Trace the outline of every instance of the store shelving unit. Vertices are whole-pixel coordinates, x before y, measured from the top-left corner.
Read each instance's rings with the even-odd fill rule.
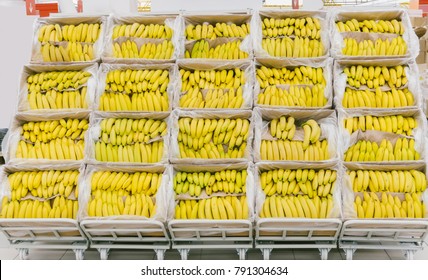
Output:
[[[236,249],[240,260],[246,259],[245,258],[247,250],[253,248],[253,231],[252,222],[245,220],[235,220],[231,221],[227,220],[220,220],[216,221],[210,220],[175,220],[170,222],[168,227],[171,235],[172,245],[172,249],[176,249],[179,251],[182,260],[186,260],[191,249],[203,249],[207,248],[216,249]]]
[[[352,260],[354,252],[358,249],[387,250],[402,250],[407,260],[412,260],[415,252],[422,250],[424,241],[428,234],[428,220],[379,220],[374,220],[349,220],[344,222],[339,238],[338,247],[344,250],[346,255],[346,260]]]
[[[110,250],[115,249],[131,249],[144,250],[151,249],[155,251],[158,260],[164,259],[165,251],[170,248],[170,238],[163,223],[156,221],[134,220],[86,220],[81,222],[81,227],[90,240],[90,247],[99,250],[101,260],[107,260]]]
[[[87,238],[81,229],[77,221],[72,219],[0,219],[0,230],[6,237],[10,243],[11,246],[19,251],[19,256],[21,260],[27,259],[29,254],[29,249],[48,249],[52,250],[59,249],[70,249],[75,252],[76,260],[83,260],[85,251],[88,247],[89,243]]]

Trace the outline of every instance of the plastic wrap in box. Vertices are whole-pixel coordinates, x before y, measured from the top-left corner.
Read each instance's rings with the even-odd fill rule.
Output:
[[[382,10],[378,9],[362,10],[344,10],[332,11],[330,15],[330,36],[332,44],[331,51],[332,56],[337,59],[346,59],[363,60],[363,61],[375,59],[394,58],[406,57],[415,59],[419,54],[419,41],[416,35],[413,31],[409,16],[406,10],[402,9],[387,9],[383,8]],[[391,39],[397,37],[397,34],[383,33],[344,32],[344,34],[340,33],[336,26],[336,21],[345,21],[355,19],[358,21],[369,20],[401,20],[405,29],[402,36],[407,45],[407,53],[403,56],[349,56],[343,55],[342,50],[345,46],[344,42],[344,38],[347,37],[355,38],[359,43],[359,40],[372,40],[374,41],[379,38],[384,39]]]
[[[136,167],[147,166],[162,165],[168,163],[169,153],[168,155],[171,126],[171,118],[168,112],[135,113],[106,112],[96,112],[91,115],[91,125],[88,132],[87,143],[85,152],[88,164],[101,164],[106,166],[119,167]],[[164,120],[167,125],[167,134],[164,136],[158,136],[149,142],[159,141],[163,141],[163,155],[161,161],[155,163],[131,162],[105,162],[96,160],[95,155],[95,144],[99,139],[101,133],[101,129],[100,125],[102,120],[107,118],[124,119],[122,118],[135,119],[146,119]]]
[[[254,77],[254,68],[253,64],[249,61],[245,62],[234,62],[230,61],[214,62],[204,61],[203,60],[191,60],[178,60],[177,63],[180,71],[182,69],[191,71],[198,70],[204,71],[217,70],[232,70],[238,68],[244,71],[245,79],[245,83],[243,86],[243,103],[240,109],[252,109],[253,93]],[[182,75],[178,74],[179,83],[178,88],[175,92],[174,103],[174,108],[178,108],[184,110],[193,110],[198,108],[184,108],[180,107],[180,100],[181,96],[188,93],[182,91],[182,83],[181,76]],[[229,109],[225,108],[221,109],[207,108],[202,109],[208,111],[231,110],[237,110],[235,109]],[[207,90],[203,90],[203,94],[207,92]]]
[[[70,164],[46,165],[36,165],[23,168],[9,165],[3,166],[0,170],[0,209],[3,209],[4,197],[11,199],[12,193],[11,186],[8,177],[11,174],[22,171],[40,171],[59,170],[61,171],[78,170],[79,172],[77,185],[79,193],[83,180],[83,174],[85,170],[85,166],[77,163],[72,163]],[[46,227],[46,234],[50,234],[50,227],[55,226],[69,226],[66,218],[54,219],[44,218],[42,222],[39,217],[39,219],[37,235],[43,235],[43,228]],[[34,197],[29,191],[28,194],[19,200],[39,200],[40,202],[47,201],[54,199],[57,196],[47,197],[49,198]],[[8,233],[14,237],[31,237],[27,235],[28,231],[21,231],[19,229],[8,231]],[[80,232],[76,230],[65,233],[70,236],[80,235]],[[74,192],[69,195],[68,199],[75,200],[80,200],[81,198],[76,198]],[[11,222],[13,222],[13,218],[10,218],[11,226],[17,226]],[[7,221],[3,221],[3,226],[7,225]]]
[[[97,165],[88,165],[83,179],[82,186],[79,190],[79,206],[78,219],[81,220],[154,220],[165,222],[167,218],[168,209],[167,198],[171,196],[172,189],[169,188],[169,180],[170,182],[168,167],[163,165],[139,166],[141,167],[131,166],[112,167],[107,164],[99,164]],[[91,196],[91,183],[93,174],[99,171],[123,172],[126,173],[145,172],[158,173],[162,174],[162,180],[155,196],[155,215],[151,218],[140,216],[130,215],[126,215],[102,217],[92,217],[88,215],[88,206]]]
[[[235,194],[227,194],[223,192],[220,192],[207,196],[205,192],[199,197],[192,197],[189,195],[180,195],[180,197],[176,197],[176,195],[173,189],[174,180],[176,173],[180,171],[187,172],[216,172],[224,170],[247,170],[246,187],[246,198],[248,205],[248,219],[253,222],[254,218],[254,202],[255,190],[254,171],[254,167],[252,163],[248,163],[240,162],[242,163],[226,164],[203,164],[199,165],[183,164],[178,164],[171,166],[170,173],[170,177],[171,179],[169,185],[170,193],[169,191],[170,196],[168,198],[168,205],[170,205],[168,215],[168,220],[175,220],[175,212],[176,200],[184,200],[191,199],[195,200],[207,198],[214,197],[214,196],[221,197],[232,195],[233,196]]]
[[[317,163],[313,162],[309,163],[271,163],[267,164],[263,163],[257,163],[255,170],[255,208],[255,218],[256,220],[260,219],[260,214],[262,210],[264,203],[266,199],[266,195],[263,190],[261,185],[260,178],[260,172],[278,169],[292,170],[303,169],[314,169],[316,172],[322,169],[329,170],[335,170],[337,175],[336,180],[336,185],[333,191],[332,198],[333,196],[333,207],[327,218],[342,218],[342,190],[341,183],[343,175],[343,170],[337,160],[336,162],[324,163]]]
[[[33,43],[32,48],[31,63],[55,64],[76,63],[76,61],[72,62],[45,62],[42,57],[41,50],[41,44],[38,39],[38,35],[40,28],[44,25],[50,24],[69,25],[77,25],[81,23],[85,23],[90,24],[98,23],[100,26],[100,31],[99,36],[97,40],[93,45],[94,59],[90,61],[77,61],[78,62],[96,62],[100,60],[103,48],[105,34],[107,21],[107,17],[103,16],[84,16],[82,17],[60,17],[40,18],[36,20],[34,24]],[[69,43],[65,41],[56,44],[62,45],[65,49]]]
[[[268,105],[258,104],[258,96],[262,91],[260,84],[256,77],[254,77],[255,84],[254,85],[254,105],[266,109],[270,108],[275,109],[287,108],[292,109],[304,109],[311,110],[328,109],[332,108],[333,104],[333,78],[332,74],[333,62],[332,58],[322,59],[283,59],[279,60],[270,58],[257,58],[255,66],[256,69],[262,66],[265,66],[269,68],[294,68],[302,65],[316,68],[321,67],[323,68],[323,75],[326,82],[324,91],[324,95],[327,99],[326,105],[322,107],[308,107],[294,106],[290,107],[280,106],[272,106]],[[290,85],[277,84],[277,87],[289,90]],[[304,86],[311,86],[313,85],[307,84],[301,84]],[[255,71],[255,75],[258,75]],[[294,83],[293,86],[297,86]]]
[[[228,164],[252,161],[252,156],[253,152],[252,145],[254,129],[254,123],[252,113],[250,110],[227,110],[211,111],[201,110],[185,111],[176,109],[173,112],[171,116],[172,120],[171,131],[171,140],[169,154],[170,152],[170,160],[172,163],[183,164]],[[250,123],[248,137],[246,140],[247,143],[243,158],[229,158],[215,159],[193,158],[181,158],[177,139],[179,131],[178,120],[183,117],[187,117],[201,119],[199,118],[218,119],[233,119],[240,118],[249,120]]]
[[[45,115],[26,113],[18,113],[12,121],[9,130],[2,143],[2,149],[5,160],[8,164],[23,167],[31,167],[35,165],[45,165],[70,164],[82,163],[86,156],[81,160],[56,160],[46,159],[24,158],[17,158],[16,155],[17,147],[21,138],[22,125],[27,122],[33,121],[37,122],[42,121],[50,121],[64,119],[78,119],[80,120],[89,118],[89,112],[76,110],[72,113],[53,113]],[[88,139],[88,129],[85,133],[85,150],[87,145],[86,139]]]
[[[393,165],[399,165],[411,163],[421,163],[425,162],[426,158],[425,152],[426,150],[426,138],[422,137],[421,133],[416,134],[415,137],[411,137],[387,132],[383,132],[372,130],[367,131],[363,132],[360,130],[349,136],[349,133],[344,135],[340,138],[340,142],[339,147],[341,147],[341,159],[344,160],[345,153],[347,152],[349,148],[361,140],[375,142],[380,146],[382,140],[386,139],[386,140],[390,141],[393,146],[395,146],[396,141],[401,138],[401,139],[405,138],[409,140],[414,138],[415,142],[415,149],[420,155],[420,160],[395,161],[348,161],[344,162],[345,166],[351,166],[364,164],[368,163],[373,164],[386,165],[384,164]]]
[[[323,163],[334,162],[339,158],[340,150],[338,146],[337,118],[334,110],[320,110],[316,111],[312,110],[284,110],[264,109],[256,108],[254,111],[255,133],[254,140],[254,161],[262,163],[271,164],[277,163],[280,161],[268,161],[262,160],[260,151],[262,140],[268,139],[273,141],[274,139],[269,132],[269,124],[272,119],[280,118],[282,116],[291,116],[295,119],[297,123],[302,123],[307,120],[312,119],[316,121],[320,126],[322,132],[320,138],[320,139],[327,139],[330,159],[322,161],[318,161],[318,163]],[[298,131],[296,126],[296,132],[293,139],[303,141],[304,134],[303,129],[298,129]],[[298,164],[307,164],[307,161],[292,161]]]
[[[183,14],[183,21],[181,33],[183,37],[180,55],[179,59],[180,58],[185,58],[185,51],[191,51],[196,40],[188,40],[185,36],[185,30],[188,25],[191,24],[195,25],[200,24],[207,23],[211,24],[215,26],[216,23],[232,23],[237,25],[241,25],[245,23],[250,24],[250,33],[246,36],[244,38],[240,37],[218,37],[215,39],[200,39],[208,41],[209,45],[214,48],[218,45],[224,44],[240,40],[241,42],[240,46],[240,50],[247,53],[248,57],[244,60],[252,59],[253,55],[253,49],[251,35],[252,37],[251,22],[251,15],[247,14],[214,14],[210,13],[205,15],[199,14],[198,15],[192,14]],[[225,60],[222,59],[198,58],[189,58],[192,60],[203,62],[207,60],[220,62]],[[231,61],[238,61],[242,59],[240,59],[228,60]]]
[[[298,18],[315,17],[320,20],[321,28],[321,32],[320,39],[322,44],[324,48],[324,52],[322,57],[312,57],[315,58],[326,58],[329,56],[330,42],[330,37],[329,26],[327,18],[327,13],[324,11],[315,11],[293,10],[262,10],[253,15],[251,25],[252,35],[254,50],[254,54],[256,58],[270,58],[283,59],[286,57],[274,57],[269,55],[262,47],[263,34],[262,33],[262,20],[265,18],[276,18],[280,19],[293,18]],[[293,58],[287,58],[285,59],[293,60]]]
[[[342,187],[342,195],[343,219],[358,219],[357,214],[354,207],[354,202],[357,195],[363,198],[363,192],[354,192],[351,183],[349,176],[345,170],[344,170],[341,183]],[[425,177],[427,173],[425,163],[409,163],[404,164],[400,165],[376,164],[367,164],[349,165],[347,170],[369,170],[382,171],[405,170],[417,170],[425,173]],[[400,193],[388,192],[386,193],[399,197],[402,202],[405,198],[405,193]],[[422,194],[422,202],[425,204],[428,200],[428,190],[425,190]],[[428,208],[425,209],[424,217],[428,217]],[[381,192],[374,193],[381,199]]]
[[[143,64],[145,65],[137,64],[111,64],[101,63],[98,73],[98,85],[95,96],[94,105],[94,110],[99,110],[100,106],[100,99],[102,94],[104,94],[106,83],[107,74],[111,71],[118,70],[124,70],[128,69],[135,70],[157,70],[155,69],[168,70],[169,72],[169,83],[167,89],[168,98],[169,104],[168,111],[172,111],[172,106],[174,98],[177,93],[180,86],[180,81],[178,75],[177,67],[173,64]],[[112,112],[134,112],[132,111],[109,111]],[[139,111],[142,112],[149,112],[147,111]]]
[[[182,23],[180,17],[175,14],[152,14],[148,15],[128,16],[119,16],[113,15],[109,17],[105,34],[105,42],[102,55],[103,62],[112,63],[140,63],[144,64],[151,63],[169,63],[174,62],[174,60],[178,58],[180,53],[181,27]],[[134,58],[130,59],[124,58],[115,58],[113,54],[113,43],[118,41],[122,42],[126,39],[132,39],[137,45],[139,50],[143,44],[150,43],[161,43],[166,40],[170,40],[174,46],[174,50],[171,59],[139,59]],[[116,38],[113,42],[112,38],[114,27],[123,24],[134,24],[132,23],[146,24],[144,25],[155,24],[164,24],[172,29],[173,33],[171,39],[155,39],[147,38],[125,37]]]
[[[365,85],[360,86],[358,89],[347,84],[347,75],[342,71],[346,67],[356,66],[360,65],[364,67],[374,66],[386,66],[388,67],[402,65],[405,67],[406,78],[408,79],[407,85],[400,86],[400,90],[407,88],[412,94],[416,103],[414,105],[399,108],[413,109],[418,108],[422,105],[422,99],[421,90],[419,84],[419,73],[418,68],[414,60],[404,59],[401,58],[393,59],[376,60],[372,58],[367,58],[369,59],[359,61],[351,60],[335,60],[334,71],[334,103],[337,108],[349,110],[354,110],[351,108],[343,108],[343,102],[344,94],[347,87],[351,88],[351,89],[375,91],[375,89],[370,89]],[[395,110],[398,108],[370,108],[375,110],[388,111]],[[385,85],[379,88],[383,91],[390,91],[391,89],[385,82]]]
[[[97,85],[97,80],[98,64],[87,65],[89,64],[75,63],[77,64],[57,65],[28,65],[24,66],[21,76],[19,91],[18,104],[18,112],[29,112],[35,115],[39,114],[42,116],[46,115],[46,113],[59,112],[74,112],[78,110],[90,112],[90,110],[94,109],[93,103],[93,99],[96,91]],[[28,85],[27,80],[29,76],[39,73],[46,72],[51,72],[54,71],[85,71],[90,73],[91,75],[86,84],[80,85],[78,89],[87,86],[86,100],[88,108],[51,109],[40,109],[36,110],[30,108],[28,97]]]

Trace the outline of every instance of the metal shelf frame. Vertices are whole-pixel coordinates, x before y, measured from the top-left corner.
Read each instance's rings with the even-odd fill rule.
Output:
[[[31,248],[56,250],[55,249],[66,250],[70,249],[74,251],[77,260],[84,260],[84,251],[88,248],[89,242],[76,220],[70,219],[0,219],[0,229],[9,241],[11,246],[18,250],[20,259],[23,260],[28,259],[29,251]]]
[[[82,220],[81,225],[82,229],[88,237],[90,241],[90,248],[94,248],[99,251],[101,260],[107,260],[111,249],[153,250],[155,251],[158,260],[163,260],[167,249],[169,249],[171,245],[170,238],[165,226],[162,222],[151,220]]]
[[[428,219],[395,220],[367,219],[361,219],[359,220],[346,220],[343,224],[338,243],[339,248],[344,250],[346,255],[346,260],[352,260],[354,254],[357,249],[390,250],[402,250],[407,260],[412,260],[415,252],[423,249],[424,241],[428,234]]]

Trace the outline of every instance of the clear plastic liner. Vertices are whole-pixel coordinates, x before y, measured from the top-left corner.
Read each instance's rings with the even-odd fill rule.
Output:
[[[215,47],[218,45],[233,41],[240,40],[240,50],[248,54],[248,59],[253,59],[253,49],[251,36],[253,31],[251,28],[251,20],[252,16],[248,14],[214,14],[210,13],[205,15],[183,14],[182,18],[181,33],[183,35],[181,50],[179,57],[181,59],[185,58],[185,52],[187,49],[190,53],[193,46],[196,41],[194,40],[188,40],[185,36],[185,28],[190,24],[196,25],[198,24],[202,24],[206,22],[215,25],[215,23],[233,23],[237,25],[241,25],[245,23],[250,23],[250,33],[246,36],[244,38],[240,37],[216,37],[218,38],[213,40],[209,39],[200,39],[203,40],[208,40],[210,47]],[[192,62],[194,60],[203,62],[207,60],[217,62],[226,61],[222,59],[211,59],[191,58]],[[243,59],[237,59],[235,60],[227,60],[228,61],[240,61]]]
[[[263,34],[262,33],[262,27],[261,23],[264,18],[276,18],[280,19],[291,18],[299,18],[314,17],[320,20],[321,28],[321,34],[320,39],[322,44],[324,48],[324,53],[322,57],[313,57],[316,59],[322,58],[324,59],[329,56],[330,40],[329,23],[327,19],[327,13],[324,11],[316,11],[294,10],[262,10],[257,13],[254,13],[251,24],[252,35],[254,50],[254,54],[256,58],[266,58],[294,60],[294,58],[274,57],[270,56],[262,47]]]
[[[108,72],[115,70],[124,70],[128,69],[135,70],[156,69],[169,70],[169,83],[167,89],[168,98],[169,103],[169,107],[168,111],[172,111],[172,106],[174,102],[174,97],[177,93],[180,85],[180,81],[178,72],[177,67],[173,64],[168,63],[164,64],[125,64],[111,64],[101,63],[98,73],[98,86],[95,95],[94,102],[94,110],[99,110],[100,106],[100,99],[102,94],[104,94],[106,84],[106,80]],[[128,112],[133,113],[133,111],[110,111],[113,112]]]
[[[84,160],[57,160],[45,159],[23,158],[17,158],[16,155],[17,147],[21,138],[22,125],[27,122],[32,121],[38,122],[39,121],[50,121],[64,119],[88,119],[90,114],[86,111],[75,110],[74,112],[65,113],[59,112],[42,115],[41,114],[25,113],[17,113],[13,119],[12,119],[10,127],[2,142],[2,152],[6,163],[19,166],[23,168],[28,167],[32,167],[36,165],[53,165],[55,166],[59,164],[80,164]],[[88,139],[88,129],[85,133],[85,139]],[[87,145],[85,140],[85,150]]]
[[[386,66],[388,67],[401,65],[405,66],[406,77],[408,81],[407,85],[400,86],[400,90],[406,88],[412,93],[415,101],[415,105],[398,108],[372,108],[373,110],[388,111],[399,109],[414,109],[422,106],[422,96],[419,84],[419,72],[418,67],[414,60],[406,58],[404,59],[396,58],[398,59],[387,59],[377,60],[369,57],[368,59],[359,61],[351,60],[336,60],[334,66],[334,94],[335,92],[334,101],[336,107],[340,109],[353,110],[352,108],[343,108],[343,99],[346,87],[354,89],[358,89],[347,85],[347,77],[343,70],[345,67],[349,67],[353,65],[360,65],[364,67],[375,66]],[[382,91],[390,91],[391,89],[386,83],[384,86],[380,87]],[[374,93],[375,89],[369,89],[367,86],[363,85],[357,90],[364,90],[368,89]]]
[[[272,119],[276,119],[282,116],[291,116],[295,118],[296,130],[293,140],[303,141],[304,131],[297,125],[301,124],[310,119],[314,120],[320,125],[321,131],[320,140],[327,139],[330,159],[322,161],[318,161],[315,163],[323,163],[327,164],[331,162],[335,162],[339,157],[340,151],[338,144],[337,118],[334,110],[292,110],[282,109],[280,110],[255,108],[254,111],[255,135],[254,140],[254,161],[259,163],[274,164],[280,163],[275,161],[265,161],[261,159],[260,151],[262,140],[275,140],[269,133],[269,124]],[[301,161],[290,161],[296,164],[312,164],[315,162]]]
[[[92,63],[96,62],[100,60],[103,48],[105,34],[106,32],[107,16],[86,16],[84,17],[60,17],[40,18],[36,20],[33,26],[33,38],[31,59],[31,63],[50,64],[75,64],[77,61],[71,62],[44,62],[42,57],[41,50],[41,45],[38,39],[38,33],[40,28],[44,25],[50,24],[69,25],[77,25],[81,23],[85,23],[90,24],[96,23],[100,24],[100,31],[98,39],[93,45],[94,59],[90,61],[79,61],[79,63]],[[66,47],[69,43],[64,41],[56,44]],[[89,44],[88,42],[83,44]]]
[[[229,164],[252,161],[253,150],[251,144],[253,140],[254,126],[254,121],[251,110],[223,110],[213,111],[199,110],[187,111],[177,109],[172,112],[171,117],[172,124],[171,126],[171,140],[169,153],[170,155],[170,162],[177,164],[208,164],[206,163],[215,164]],[[217,119],[226,119],[228,118],[233,119],[240,118],[249,120],[250,122],[248,138],[246,140],[247,145],[243,158],[230,158],[214,159],[192,158],[181,158],[177,139],[179,131],[178,120],[183,117]]]
[[[167,112],[149,112],[145,113],[127,112],[104,112],[98,111],[91,114],[91,118],[90,121],[91,125],[87,133],[85,149],[86,162],[89,164],[100,164],[107,167],[127,167],[138,168],[146,166],[152,166],[168,164],[171,126],[172,124],[170,114]],[[101,125],[102,119],[112,118],[121,119],[125,118],[132,119],[145,119],[143,118],[158,120],[164,120],[167,124],[167,134],[164,136],[158,136],[150,140],[150,143],[157,141],[163,141],[163,155],[161,161],[155,163],[121,162],[109,162],[97,161],[95,157],[95,143],[98,142],[101,132]]]
[[[337,160],[336,162],[324,163],[318,163],[314,162],[308,163],[271,163],[267,164],[263,163],[257,163],[255,169],[255,221],[259,220],[263,205],[266,199],[266,195],[263,190],[261,186],[260,177],[261,172],[266,171],[278,169],[288,169],[292,170],[303,169],[314,169],[316,172],[322,169],[331,170],[335,170],[337,173],[336,182],[336,186],[333,191],[332,198],[333,196],[333,207],[327,218],[342,218],[342,188],[341,184],[343,176],[343,169]]]
[[[256,60],[255,67],[256,69],[261,66],[265,66],[269,68],[292,68],[297,67],[302,65],[311,67],[316,68],[323,67],[323,75],[326,82],[324,91],[324,95],[327,99],[326,105],[322,107],[308,107],[294,106],[290,107],[280,106],[272,106],[268,105],[258,104],[258,96],[262,91],[260,84],[256,78],[254,78],[254,99],[253,101],[255,105],[261,108],[270,109],[298,109],[312,110],[327,109],[331,109],[333,105],[333,78],[332,74],[333,64],[333,59],[329,58],[307,59],[283,59],[279,60],[270,58],[257,58]],[[285,85],[279,84],[276,86],[288,90],[291,85]],[[313,87],[313,85],[302,84],[302,86],[308,86]],[[299,85],[292,85],[295,86],[301,86]]]
[[[253,87],[255,80],[254,64],[250,61],[228,61],[214,62],[207,60],[183,59],[185,60],[177,60],[178,70],[182,69],[191,71],[196,70],[206,71],[213,70],[232,70],[238,68],[244,71],[245,79],[245,83],[243,86],[243,98],[244,100],[240,110],[245,109],[252,109],[253,103]],[[177,109],[186,110],[194,110],[197,108],[186,108],[180,107],[180,100],[181,96],[188,93],[182,91],[182,84],[181,75],[178,73],[177,89],[174,93],[176,94],[174,100],[173,107]],[[237,110],[235,109],[224,109],[204,108],[203,111]],[[202,90],[204,95],[209,90]]]
[[[344,168],[343,176],[341,181],[342,189],[342,197],[343,217],[345,220],[350,219],[357,219],[358,217],[354,207],[354,203],[356,196],[360,196],[361,199],[363,199],[363,192],[354,192],[353,187],[351,183],[349,175],[348,176],[347,171],[358,170],[369,170],[382,171],[405,170],[417,170],[425,173],[425,177],[427,173],[426,169],[426,165],[424,162],[420,163],[412,163],[410,162],[405,164],[399,165],[390,165],[386,164],[380,165],[367,164],[363,164],[351,166]],[[405,194],[401,193],[387,192],[387,194],[391,194],[393,196],[398,196],[401,201],[405,201]],[[428,190],[425,190],[422,194],[421,200],[425,205],[428,200]],[[423,213],[425,218],[428,217],[428,209],[425,207],[425,213]],[[381,192],[374,193],[381,199]],[[403,219],[407,219],[412,220],[409,218],[400,218]],[[400,219],[398,218],[391,218],[394,219]]]
[[[415,149],[421,156],[421,160],[416,160],[417,165],[418,164],[426,159],[427,141],[426,142],[427,124],[426,117],[420,109],[408,109],[380,110],[343,110],[339,109],[338,112],[339,128],[339,132],[341,136],[339,140],[342,143],[338,145],[343,148],[340,155],[342,159],[346,151],[359,140],[367,140],[374,141],[380,144],[381,140],[385,138],[395,145],[396,140],[399,138],[415,139]],[[353,132],[351,136],[344,126],[344,120],[348,118],[360,116],[369,116],[369,115],[378,117],[387,116],[401,115],[404,117],[414,117],[417,125],[413,130],[413,136],[398,135],[398,134],[373,130],[367,130],[364,132],[360,130]],[[404,161],[390,161],[388,162],[375,162],[375,164],[402,164]],[[354,164],[361,165],[361,161],[357,163],[353,162],[343,162],[347,166],[351,166]],[[413,161],[405,161],[406,164],[411,164]],[[365,162],[362,164],[373,164],[373,162]]]
[[[158,63],[172,63],[176,59],[177,59],[180,53],[181,27],[182,24],[180,16],[174,15],[159,14],[155,15],[151,14],[152,15],[124,16],[119,16],[113,15],[109,17],[105,37],[105,42],[102,57],[103,62],[110,63],[139,63],[143,64]],[[125,41],[129,39],[137,43],[138,49],[140,49],[141,45],[145,43],[152,43],[161,42],[165,40],[171,40],[174,47],[173,56],[169,59],[137,59],[115,58],[113,54],[113,43],[117,41]],[[124,37],[120,37],[113,40],[112,37],[114,28],[116,25],[127,24],[134,24],[132,23],[149,24],[164,24],[172,29],[172,38],[168,39],[152,39],[146,38]]]
[[[337,59],[349,59],[366,61],[367,60],[377,59],[402,58],[406,57],[415,59],[419,54],[419,41],[416,35],[413,31],[409,16],[406,10],[402,9],[388,9],[382,8],[382,10],[376,9],[372,9],[364,11],[358,10],[353,11],[347,10],[342,10],[332,11],[329,16],[330,26],[330,36],[332,44],[331,51],[332,56]],[[355,19],[358,21],[369,20],[401,20],[405,29],[402,36],[408,47],[407,52],[405,56],[346,56],[342,54],[342,50],[344,47],[344,37],[353,38],[357,39],[357,42],[364,39],[375,40],[379,38],[383,39],[397,37],[397,34],[383,33],[344,32],[344,34],[339,32],[336,26],[336,21],[345,21]]]
[[[65,164],[45,165],[36,165],[23,167],[10,165],[5,165],[0,168],[0,210],[4,206],[2,205],[4,197],[8,197],[8,199],[11,199],[11,191],[12,191],[8,176],[13,173],[18,172],[25,171],[23,172],[58,170],[64,171],[73,170],[77,170],[79,171],[77,187],[81,188],[82,185],[83,175],[85,171],[85,165],[77,163],[70,163]],[[35,197],[31,195],[30,191],[26,196],[21,198],[20,200],[26,200],[28,199],[33,200],[46,201],[54,199],[57,195],[52,196],[47,198]],[[67,199],[77,200],[73,191]]]
[[[191,199],[195,200],[204,199],[216,196],[218,197],[233,196],[238,196],[245,195],[248,205],[248,218],[250,221],[254,221],[255,185],[254,170],[254,166],[251,162],[247,163],[241,162],[242,163],[226,164],[204,164],[198,165],[184,164],[177,164],[170,167],[170,177],[169,188],[170,190],[168,200],[168,205],[170,205],[168,215],[168,221],[175,219],[175,207],[177,201]],[[181,171],[186,172],[217,172],[224,170],[236,170],[238,171],[247,170],[246,187],[246,193],[240,194],[227,194],[223,192],[218,192],[208,196],[205,194],[199,197],[192,197],[189,195],[183,195],[177,196],[173,190],[174,179],[177,172]]]
[[[93,100],[97,86],[97,80],[98,64],[76,63],[75,64],[59,65],[27,65],[23,67],[19,87],[19,91],[17,111],[20,112],[28,112],[32,114],[44,116],[51,113],[72,113],[77,110],[90,112],[93,108]],[[32,75],[43,72],[51,72],[54,71],[84,71],[88,72],[92,75],[85,84],[79,86],[78,88],[87,87],[86,100],[88,107],[87,109],[81,108],[59,109],[31,109],[28,99],[28,87],[27,80],[30,75]]]
[[[169,207],[167,198],[171,196],[172,189],[168,187],[170,180],[169,175],[168,166],[164,165],[131,166],[118,166],[114,167],[104,164],[100,164],[96,165],[88,165],[79,191],[79,208],[78,217],[79,221],[86,220],[155,220],[163,222],[167,220],[168,207]],[[91,185],[92,175],[99,171],[124,172],[130,173],[141,172],[162,173],[162,180],[155,196],[155,200],[154,202],[156,209],[155,214],[151,219],[143,216],[127,215],[100,217],[93,217],[88,215],[88,207],[91,197]]]

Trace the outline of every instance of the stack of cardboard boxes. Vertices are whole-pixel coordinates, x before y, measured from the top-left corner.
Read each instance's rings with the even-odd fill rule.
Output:
[[[424,17],[411,17],[412,28],[413,27],[416,34],[419,38],[420,51],[419,55],[416,59],[417,64],[426,64],[428,61],[428,53],[427,55],[428,47],[427,48],[428,40],[428,18]]]

